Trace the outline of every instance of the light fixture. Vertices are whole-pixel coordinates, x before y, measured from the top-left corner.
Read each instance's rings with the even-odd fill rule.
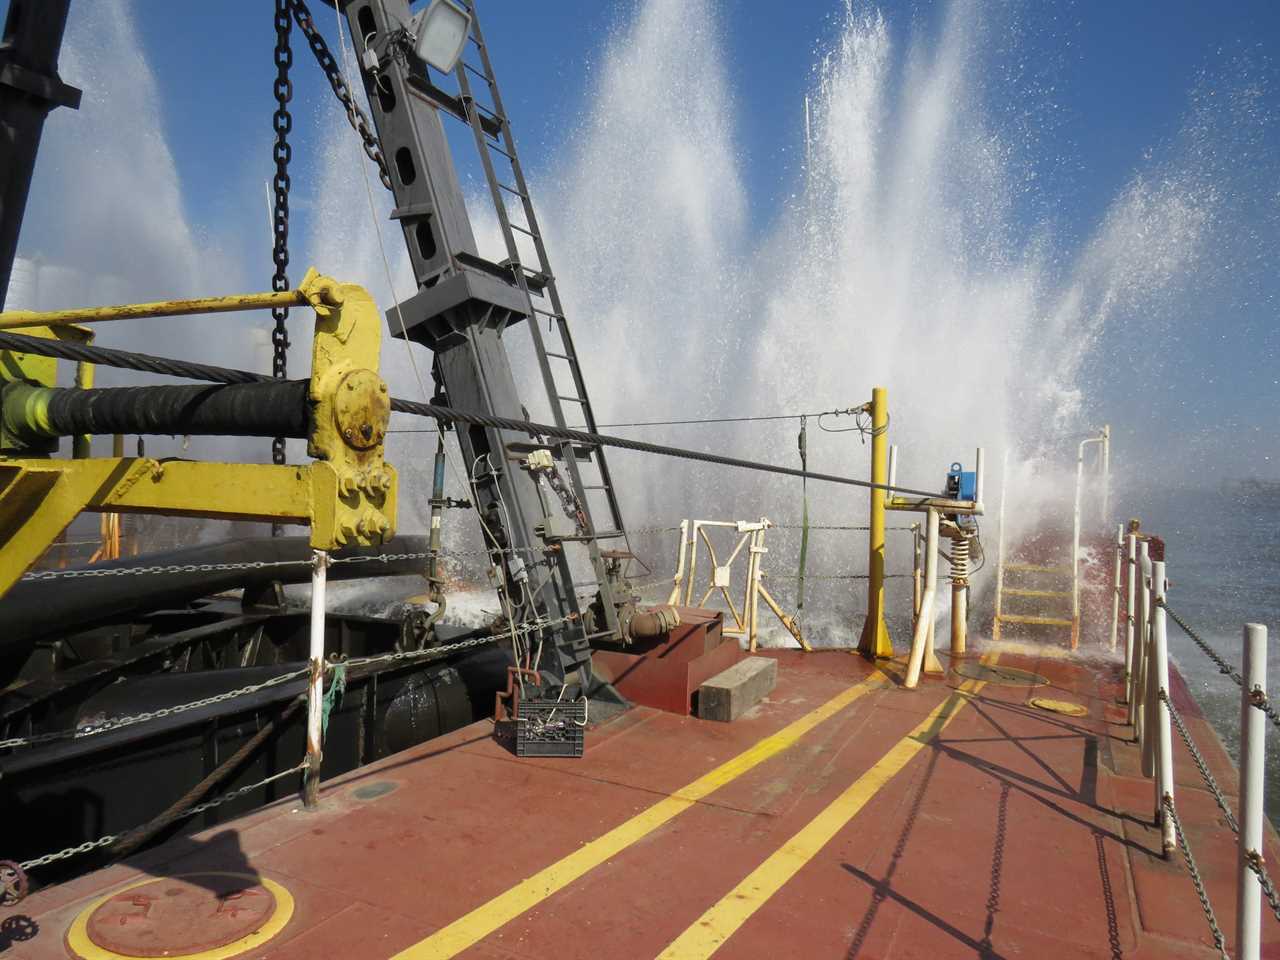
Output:
[[[446,73],[453,71],[461,55],[469,33],[471,18],[469,13],[451,0],[431,0],[427,7],[416,15],[410,23],[410,31],[414,36],[414,51],[417,57],[439,70]]]

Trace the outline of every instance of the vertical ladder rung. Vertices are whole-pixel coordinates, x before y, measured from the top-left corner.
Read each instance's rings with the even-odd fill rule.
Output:
[[[511,228],[525,234],[530,237],[535,239],[539,239],[540,235],[526,228],[514,223],[510,223]]]
[[[564,395],[557,395],[558,399],[577,403],[586,406],[587,401],[580,397]]]
[[[574,362],[572,357],[566,354],[550,351],[545,351],[546,355],[550,357],[553,357],[567,361],[571,363]]]
[[[488,75],[465,60],[459,60],[461,66],[468,71],[488,84],[489,83],[489,79]]]
[[[514,164],[517,162],[515,157],[504,149],[493,143],[486,140],[486,144],[488,148],[502,155]]]
[[[503,183],[495,181],[499,188],[522,199],[529,199],[526,194],[515,188]]]

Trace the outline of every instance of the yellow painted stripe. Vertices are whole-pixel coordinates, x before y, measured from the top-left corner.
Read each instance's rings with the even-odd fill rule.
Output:
[[[867,693],[883,685],[886,677],[876,673],[706,774],[594,840],[395,956],[392,960],[443,960],[458,954],[679,815],[700,800],[794,744],[802,736]]]
[[[972,695],[984,685],[983,681],[965,682],[872,767],[717,903],[705,912],[659,955],[658,960],[692,960],[709,957],[717,950],[859,812],[863,806],[954,718]]]

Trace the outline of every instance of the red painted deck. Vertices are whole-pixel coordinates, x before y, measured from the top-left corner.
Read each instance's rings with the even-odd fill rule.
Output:
[[[485,958],[653,958],[678,941],[672,956],[847,958],[1026,957],[1209,957],[1209,931],[1182,862],[1159,859],[1151,783],[1138,775],[1135,749],[1117,718],[1115,669],[1072,659],[987,650],[1001,665],[1034,671],[1051,681],[1047,686],[987,684],[964,698],[954,695],[963,677],[929,678],[914,692],[884,678],[770,755],[689,803],[667,799],[719,765],[754,748],[756,758],[778,742],[765,740],[875,673],[862,659],[845,653],[780,653],[779,685],[770,699],[730,726],[638,708],[588,733],[586,756],[579,760],[519,760],[494,741],[484,722],[327,783],[316,813],[286,802],[36,895],[0,917],[22,914],[37,928],[33,939],[0,945],[3,960],[66,958],[66,930],[88,903],[132,881],[212,870],[252,873],[284,886],[297,902],[293,917],[272,939],[243,955],[271,959],[392,957],[446,928],[476,940],[472,946],[423,946],[414,956]],[[1227,935],[1233,927],[1235,847],[1179,744],[1177,773],[1179,809]],[[1237,780],[1226,754],[1183,690],[1180,706],[1227,790]],[[1078,719],[1027,706],[1032,694],[1081,703],[1090,713]],[[950,722],[925,743],[908,735],[951,697]],[[1280,926],[1263,919],[1269,955],[1280,955]],[[653,828],[636,836],[633,818],[648,809]],[[1280,845],[1269,830],[1267,860],[1280,864]],[[590,842],[607,835],[618,842],[607,851]],[[557,863],[534,884],[520,883]]]

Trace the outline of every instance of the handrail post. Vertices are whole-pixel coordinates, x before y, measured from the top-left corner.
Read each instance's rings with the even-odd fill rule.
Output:
[[[1262,624],[1248,623],[1243,628],[1243,672],[1245,681],[1241,699],[1241,726],[1238,885],[1236,937],[1238,960],[1258,960],[1260,953],[1261,886],[1249,863],[1261,864],[1263,837],[1263,815],[1266,717],[1261,707],[1266,703],[1266,663],[1267,629]]]
[[[1134,642],[1137,537],[1131,532],[1127,538],[1126,563],[1126,582],[1127,586],[1126,603],[1125,647],[1125,668],[1124,685],[1125,697],[1128,707],[1126,722],[1130,725],[1135,724],[1135,693],[1133,684],[1135,663]]]
[[[308,809],[317,806],[322,758],[322,710],[323,698],[326,592],[327,570],[329,559],[327,551],[312,550],[313,569],[310,618],[309,675],[307,714],[307,765],[304,788],[304,804]]]
[[[1145,615],[1144,622],[1145,644],[1144,666],[1145,678],[1143,761],[1144,773],[1153,779],[1157,777],[1158,756],[1157,752],[1158,738],[1158,701],[1159,683],[1155,647],[1154,615],[1156,610],[1155,577],[1154,561],[1144,554],[1143,561],[1144,590],[1143,594]]]
[[[1146,574],[1147,540],[1138,540],[1138,557],[1134,558],[1133,571],[1134,582],[1133,607],[1133,738],[1142,747],[1147,719],[1147,603],[1147,579]],[[1152,772],[1144,771],[1149,778]]]
[[[871,482],[881,485],[870,489],[869,532],[869,575],[867,597],[867,611],[857,652],[870,659],[893,657],[893,649],[884,614],[885,534],[886,492],[883,486],[888,481],[888,430],[887,389],[875,386],[869,406],[872,421],[871,458]]]
[[[1124,541],[1123,524],[1117,526],[1117,536],[1115,554],[1115,566],[1113,590],[1113,606],[1110,639],[1110,650],[1115,651],[1117,643],[1121,586],[1121,575],[1124,564]]]
[[[1152,629],[1157,687],[1156,699],[1159,775],[1156,781],[1156,821],[1161,828],[1162,850],[1166,858],[1171,857],[1176,845],[1175,828],[1171,814],[1165,804],[1165,798],[1172,802],[1174,798],[1171,721],[1168,701],[1169,693],[1169,676],[1165,606],[1167,584],[1164,561],[1157,561],[1152,564],[1154,596]]]

